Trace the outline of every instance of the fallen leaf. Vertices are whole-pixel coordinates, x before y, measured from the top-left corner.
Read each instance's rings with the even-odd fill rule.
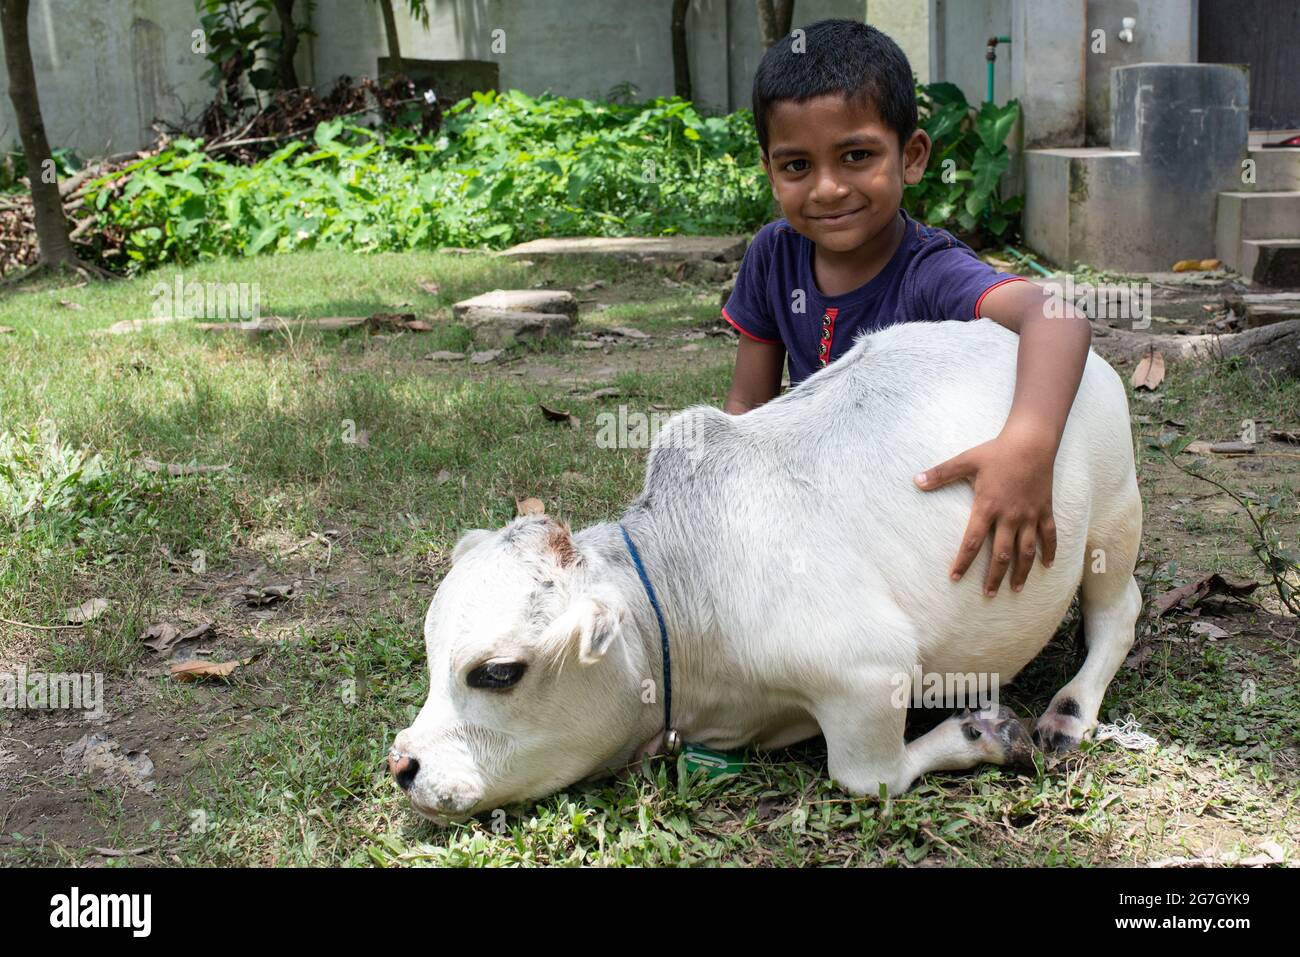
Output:
[[[1190,602],[1194,604],[1212,595],[1221,594],[1230,597],[1241,597],[1249,594],[1259,587],[1259,582],[1231,580],[1217,573],[1214,573],[1201,579],[1172,590],[1158,597],[1153,603],[1155,617],[1163,616],[1176,607]]]
[[[0,335],[9,334],[13,334],[17,331],[14,328],[5,326],[0,326]]]
[[[179,628],[169,623],[158,623],[150,626],[141,636],[143,644],[158,653],[166,653],[177,641],[181,633]]]
[[[443,350],[430,353],[422,357],[426,360],[439,361],[454,361],[463,360],[466,358],[464,353]]]
[[[629,327],[612,327],[609,331],[620,336],[633,339],[647,339],[652,337],[649,334],[637,329]]]
[[[561,422],[567,422],[572,428],[576,429],[580,426],[580,422],[579,418],[564,410],[553,409],[539,402],[539,407],[547,420]]]
[[[65,609],[64,614],[65,620],[71,624],[83,624],[94,620],[102,615],[109,608],[109,602],[102,598],[93,598],[76,607]]]
[[[1300,444],[1300,431],[1274,429],[1269,431],[1269,437],[1277,441],[1293,444]]]
[[[185,631],[170,623],[159,623],[151,626],[141,635],[144,645],[169,658],[177,645],[205,636],[212,631],[212,622],[204,622]]]
[[[488,350],[475,352],[471,355],[469,360],[471,364],[486,364],[492,362],[502,354],[503,350],[499,349]]]
[[[207,662],[194,660],[173,663],[170,668],[171,675],[179,680],[186,681],[192,681],[200,678],[213,677],[223,678],[227,677],[240,666],[249,664],[253,658],[239,660],[232,660],[224,662]]]
[[[439,471],[435,477],[435,481],[441,484],[453,479],[453,475],[449,470],[444,468]]]
[[[68,300],[58,300],[60,306],[74,310],[81,310],[84,308],[81,304]]]
[[[1190,629],[1193,633],[1202,635],[1212,640],[1217,640],[1232,637],[1230,633],[1211,622],[1205,621],[1199,621],[1191,624]]]
[[[545,507],[543,502],[536,498],[531,497],[520,500],[516,500],[517,516],[540,515],[545,514]]]
[[[1161,384],[1165,375],[1165,365],[1163,355],[1152,348],[1148,353],[1139,363],[1132,376],[1131,383],[1134,389],[1141,389],[1154,390]]]
[[[295,584],[281,585],[253,586],[240,589],[239,594],[250,607],[266,606],[281,601],[286,601],[296,597],[296,582]]]
[[[440,287],[438,283],[426,280],[418,281],[418,286],[421,291],[431,296],[437,296],[440,292]]]

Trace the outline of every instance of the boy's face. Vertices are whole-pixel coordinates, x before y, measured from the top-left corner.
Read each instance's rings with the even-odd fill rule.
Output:
[[[904,185],[919,183],[928,161],[931,143],[925,132],[917,129],[900,149],[898,134],[883,121],[872,104],[851,101],[833,93],[801,102],[777,101],[768,114],[768,149],[762,160],[777,201],[790,224],[819,247],[836,252],[852,252],[892,227],[899,209]]]

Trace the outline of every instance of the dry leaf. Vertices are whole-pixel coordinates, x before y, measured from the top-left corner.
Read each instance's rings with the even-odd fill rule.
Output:
[[[102,598],[93,598],[76,607],[65,609],[64,614],[65,620],[71,624],[81,624],[89,622],[101,616],[109,608],[109,602]]]
[[[470,357],[471,364],[486,364],[492,362],[502,354],[504,350],[500,349],[487,350],[474,352]]]
[[[192,681],[200,678],[213,677],[223,678],[227,677],[240,666],[249,664],[253,659],[249,658],[241,660],[234,660],[223,662],[208,662],[195,660],[173,663],[170,667],[170,674],[179,680],[186,681]]]
[[[440,292],[440,287],[438,283],[426,280],[422,280],[417,284],[420,290],[431,296],[437,296]]]
[[[565,410],[553,409],[539,402],[539,407],[547,420],[561,422],[567,422],[572,428],[577,429],[580,425],[580,419]]]
[[[74,310],[80,310],[84,308],[81,304],[68,300],[58,300],[60,306]]]
[[[647,339],[652,337],[648,333],[629,327],[612,327],[609,332],[628,338],[637,339]]]
[[[169,623],[157,623],[149,627],[141,636],[142,641],[144,645],[159,653],[166,653],[177,641],[181,633],[179,628]]]
[[[440,361],[456,361],[465,359],[465,353],[441,350],[427,354],[423,357],[425,360]]]
[[[452,480],[453,475],[449,470],[444,468],[439,471],[435,477],[435,481],[441,484]]]
[[[1300,431],[1274,429],[1269,431],[1269,437],[1277,441],[1293,444],[1300,444]]]
[[[9,334],[13,334],[17,331],[14,328],[5,326],[0,326],[0,335]]]
[[[1163,356],[1160,352],[1151,349],[1139,363],[1132,376],[1131,383],[1134,389],[1143,389],[1154,390],[1161,384],[1165,375],[1165,364]]]
[[[521,500],[516,500],[517,516],[537,515],[541,515],[545,514],[545,507],[543,502],[536,498],[529,497]]]
[[[1259,582],[1232,580],[1215,573],[1168,592],[1155,599],[1153,605],[1156,617],[1163,616],[1176,607],[1198,602],[1211,595],[1220,594],[1230,597],[1240,597],[1251,593],[1259,586]]]

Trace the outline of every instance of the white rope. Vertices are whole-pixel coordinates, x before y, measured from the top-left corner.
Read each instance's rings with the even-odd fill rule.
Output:
[[[1148,751],[1159,745],[1156,739],[1142,731],[1134,715],[1130,713],[1124,720],[1115,724],[1101,724],[1096,730],[1095,741],[1114,740],[1120,747],[1129,750]]]

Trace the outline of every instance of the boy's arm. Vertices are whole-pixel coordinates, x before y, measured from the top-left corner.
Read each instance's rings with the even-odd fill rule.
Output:
[[[1020,334],[1015,390],[1011,411],[998,437],[915,476],[916,484],[927,492],[961,479],[969,479],[976,494],[971,516],[950,575],[956,581],[966,572],[991,533],[993,539],[992,554],[984,585],[985,595],[993,596],[1010,566],[1012,591],[1020,591],[1033,564],[1036,540],[1041,543],[1043,566],[1051,567],[1057,541],[1051,501],[1054,458],[1086,363],[1091,337],[1089,321],[1066,304],[1058,304],[1057,319],[1044,310],[1046,291],[1032,282],[1009,282],[990,290],[981,303],[980,314]]]
[[[736,364],[731,387],[722,410],[729,414],[742,414],[765,403],[779,394],[786,353],[783,344],[763,342],[742,334],[738,344]]]

